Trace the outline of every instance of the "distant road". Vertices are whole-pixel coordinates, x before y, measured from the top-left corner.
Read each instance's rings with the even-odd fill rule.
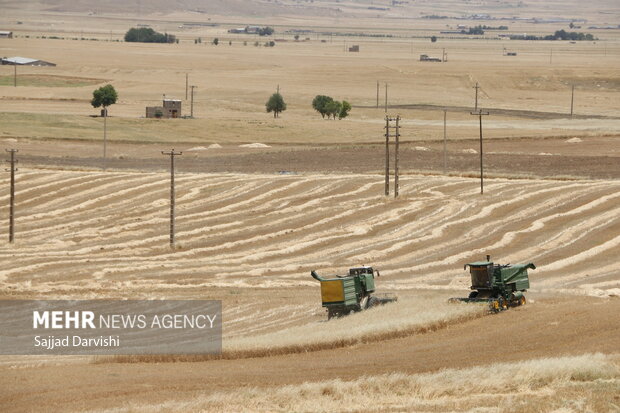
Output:
[[[556,119],[571,118],[570,113],[547,112],[527,110],[506,109],[481,107],[485,111],[493,113],[491,114],[517,117],[521,117],[533,119]],[[398,105],[388,105],[388,109],[438,110],[440,111],[446,109],[450,112],[472,112],[475,110],[471,107],[455,106],[448,106],[421,104],[400,104]],[[574,114],[572,119],[620,119],[620,116],[590,115]],[[376,105],[354,105],[353,108],[362,108],[369,109],[376,108]],[[379,108],[385,107],[380,104]]]

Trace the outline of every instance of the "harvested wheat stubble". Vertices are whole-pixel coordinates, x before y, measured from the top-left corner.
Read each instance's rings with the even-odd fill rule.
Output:
[[[381,263],[383,287],[395,289],[467,287],[467,274],[461,270],[462,263],[478,259],[489,252],[500,262],[534,262],[539,269],[532,272],[533,288],[558,288],[578,294],[605,295],[616,293],[619,270],[614,252],[620,243],[619,183],[615,181],[572,182],[488,179],[484,197],[480,197],[477,179],[413,176],[401,177],[401,196],[397,199],[384,198],[382,177],[371,175],[333,175],[177,174],[177,251],[167,249],[169,176],[165,173],[36,171],[25,169],[20,172],[16,196],[18,213],[16,244],[0,244],[0,255],[13,256],[0,270],[0,281],[6,287],[21,285],[26,293],[46,293],[63,290],[86,291],[123,282],[123,290],[139,293],[146,286],[167,289],[190,285],[251,288],[284,285],[311,285],[310,269],[332,272],[363,263]],[[8,224],[6,206],[0,206],[0,228]],[[8,176],[0,177],[0,186],[8,184]],[[6,193],[0,195],[0,202],[9,200]]]
[[[371,405],[373,411],[417,411],[489,412],[506,411],[518,413],[545,412],[557,412],[614,411],[613,399],[620,389],[620,369],[618,356],[608,356],[601,354],[585,354],[580,356],[536,359],[512,363],[503,363],[460,369],[446,369],[438,372],[411,375],[400,373],[362,377],[354,381],[331,380],[291,385],[268,390],[252,388],[194,397],[190,400],[165,402],[157,405],[136,405],[100,411],[108,413],[132,412],[197,411],[282,412],[295,411],[330,412],[336,411],[349,412],[365,411]]]
[[[239,359],[253,357],[264,357],[332,349],[431,332],[445,328],[450,325],[481,317],[488,313],[487,307],[483,305],[448,304],[446,297],[407,299],[337,319],[316,322],[280,329],[271,333],[238,337],[223,341],[223,350],[221,355],[207,356],[119,356],[94,358],[95,363],[117,362],[121,363],[144,362],[167,362],[200,361],[215,359]]]

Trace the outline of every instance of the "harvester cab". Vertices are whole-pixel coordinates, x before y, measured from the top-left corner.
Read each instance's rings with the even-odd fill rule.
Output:
[[[363,310],[378,305],[398,300],[395,296],[386,294],[381,295],[373,294],[375,291],[375,273],[378,278],[380,273],[369,266],[358,267],[350,268],[347,275],[338,275],[328,278],[324,278],[318,275],[315,271],[311,271],[312,277],[319,281],[321,286],[321,290],[322,306],[327,308],[328,312],[328,319],[335,317],[339,317],[354,312]]]
[[[472,283],[470,289],[472,290],[468,298],[453,298],[449,301],[468,302],[484,302],[488,303],[491,309],[496,312],[502,311],[506,309],[510,306],[516,306],[523,305],[527,302],[523,293],[530,287],[527,269],[536,269],[534,263],[518,264],[512,265],[508,264],[504,265],[496,264],[490,261],[490,256],[487,255],[486,261],[482,261],[465,264],[464,269],[469,267]]]

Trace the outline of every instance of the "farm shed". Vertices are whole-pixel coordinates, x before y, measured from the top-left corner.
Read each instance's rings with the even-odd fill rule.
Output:
[[[36,59],[21,57],[5,57],[1,59],[1,65],[11,65],[34,66],[56,66],[56,64],[54,63]]]
[[[0,31],[0,38],[13,38],[13,32],[9,31]]]
[[[173,99],[163,99],[162,106],[158,106],[146,107],[146,117],[149,118],[176,118],[181,117],[181,113],[182,101]]]

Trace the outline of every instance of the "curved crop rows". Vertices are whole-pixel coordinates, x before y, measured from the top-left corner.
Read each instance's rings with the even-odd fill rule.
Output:
[[[224,174],[177,174],[177,251],[168,248],[168,175],[161,173],[110,173],[25,170],[19,172],[17,184],[16,244],[10,245],[2,240],[0,278],[4,291],[17,288],[34,294],[132,290],[139,293],[144,287],[173,291],[203,287],[273,287],[289,285],[314,285],[308,274],[312,268],[322,273],[334,273],[359,264],[374,264],[383,271],[382,287],[387,289],[426,288],[467,288],[469,280],[461,265],[490,253],[499,263],[533,261],[539,268],[531,274],[533,290],[559,289],[582,294],[618,294],[620,290],[620,267],[616,258],[620,247],[620,183],[616,181],[576,182],[509,180],[488,180],[484,196],[480,196],[476,179],[408,176],[401,178],[401,198],[384,198],[382,177],[367,175],[312,175],[288,176]],[[8,194],[1,195],[0,225],[3,239],[8,223]],[[2,177],[0,187],[7,187],[7,176]]]

